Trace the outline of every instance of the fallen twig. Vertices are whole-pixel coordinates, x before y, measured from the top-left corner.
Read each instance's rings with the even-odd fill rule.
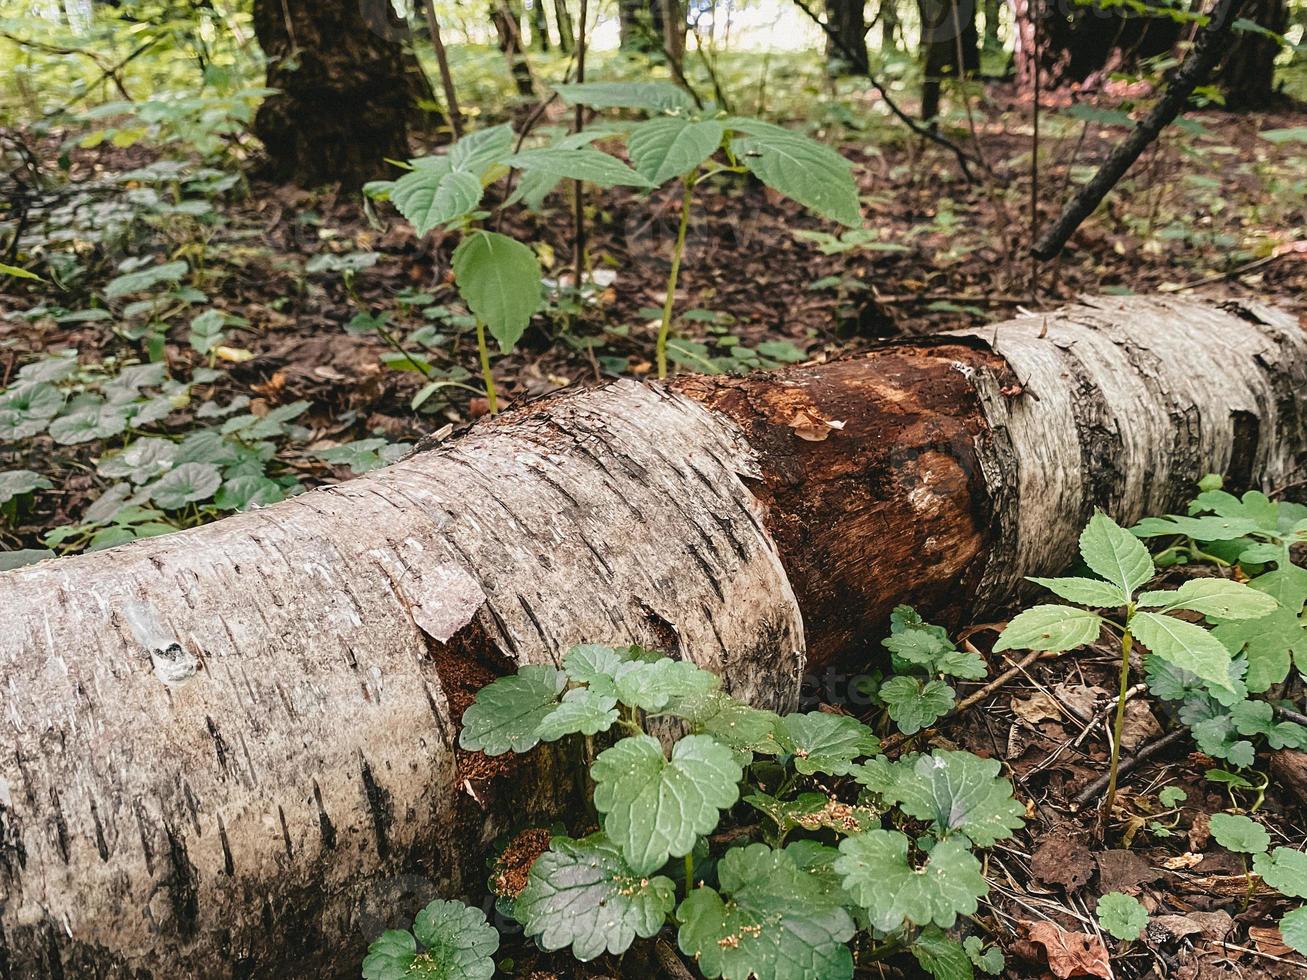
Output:
[[[1127,774],[1152,757],[1189,734],[1188,728],[1180,727],[1143,747],[1134,755],[1121,761],[1118,770],[1118,778]],[[1082,790],[1075,799],[1076,804],[1082,806],[1094,797],[1100,794],[1106,789],[1111,774],[1105,773]]]

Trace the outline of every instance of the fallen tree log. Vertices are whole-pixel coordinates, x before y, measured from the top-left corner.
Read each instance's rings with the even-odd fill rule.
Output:
[[[865,661],[892,605],[906,601],[945,618],[1009,604],[1024,574],[1053,573],[1073,557],[1076,532],[1095,505],[1126,521],[1175,508],[1209,470],[1262,487],[1283,484],[1307,462],[1307,338],[1292,317],[1265,308],[1137,298],[1105,300],[974,331],[887,345],[862,357],[750,378],[682,378],[666,387],[622,382],[525,406],[379,472],[199,529],[0,575],[0,675],[6,688],[0,758],[0,977],[137,978],[350,975],[368,939],[436,895],[479,894],[485,843],[520,819],[564,811],[577,792],[567,769],[523,769],[454,750],[458,720],[477,687],[520,662],[552,662],[575,642],[642,642],[722,673],[729,690],[772,708],[793,707],[805,673],[844,660]]]

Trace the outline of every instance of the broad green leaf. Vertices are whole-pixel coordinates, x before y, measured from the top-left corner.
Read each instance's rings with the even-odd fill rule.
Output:
[[[936,659],[954,648],[952,642],[924,629],[911,628],[902,630],[882,640],[882,645],[891,652],[906,662],[930,668]]]
[[[1307,126],[1298,127],[1262,130],[1259,135],[1270,142],[1278,144],[1297,142],[1307,143]]]
[[[1158,794],[1159,801],[1164,808],[1171,809],[1176,807],[1182,802],[1187,799],[1187,793],[1178,787],[1174,786],[1166,786]]]
[[[1083,560],[1095,574],[1117,586],[1127,595],[1150,580],[1157,573],[1147,549],[1136,536],[1121,527],[1104,513],[1098,512],[1091,518],[1079,539],[1079,547]]]
[[[1225,619],[1255,619],[1272,613],[1279,605],[1274,598],[1238,582],[1217,578],[1200,578],[1186,581],[1177,590],[1144,592],[1137,599],[1140,607],[1161,607],[1162,612],[1178,609],[1186,609],[1208,616]]]
[[[207,355],[224,340],[224,328],[227,318],[221,310],[209,309],[194,317],[190,324],[189,342],[192,348],[202,355]]]
[[[415,916],[413,933],[426,950],[415,959],[409,975],[426,980],[490,980],[495,970],[492,957],[499,947],[499,938],[495,929],[488,923],[484,912],[457,901],[435,900]]]
[[[1195,696],[1202,698],[1210,697],[1227,707],[1245,699],[1249,692],[1243,681],[1243,675],[1247,668],[1247,662],[1241,658],[1232,660],[1227,676],[1228,687],[1208,683],[1195,675],[1149,653],[1143,660],[1150,692],[1163,700],[1186,701]]]
[[[1002,973],[1005,965],[1004,957],[1001,948],[993,946],[986,950],[981,939],[975,936],[968,936],[963,943],[964,949],[975,967],[991,975],[998,975]]]
[[[1212,757],[1225,760],[1238,768],[1246,768],[1253,764],[1255,757],[1255,748],[1250,741],[1238,738],[1232,716],[1226,712],[1200,721],[1187,721],[1199,750]]]
[[[451,171],[471,173],[480,179],[492,165],[500,161],[511,149],[514,136],[511,126],[506,123],[470,133],[455,143],[448,155]]]
[[[829,829],[843,835],[862,832],[879,826],[881,811],[872,806],[863,804],[846,804],[826,794],[814,792],[801,793],[793,799],[781,800],[759,790],[742,800],[774,821],[782,836],[799,827],[809,831]]]
[[[1149,917],[1147,911],[1137,899],[1120,892],[1109,892],[1099,899],[1096,908],[1096,916],[1101,927],[1116,939],[1129,942],[1139,939],[1148,922]]]
[[[50,481],[34,471],[22,469],[0,472],[0,505],[16,497],[40,489],[46,489],[52,486]]]
[[[1226,813],[1216,813],[1210,817],[1210,828],[1213,836],[1220,845],[1228,850],[1240,853],[1257,854],[1266,852],[1270,845],[1270,836],[1263,826],[1246,816]]]
[[[709,735],[728,747],[741,752],[777,755],[783,751],[776,734],[782,720],[775,712],[753,708],[724,693],[715,692],[672,699],[665,710],[690,722],[699,733]]]
[[[16,266],[0,263],[0,275],[40,282],[46,281],[38,275],[27,270]]]
[[[535,254],[526,246],[502,234],[477,229],[465,236],[453,254],[453,267],[459,292],[473,314],[484,323],[503,351],[509,351],[515,346],[541,302],[541,269]]]
[[[585,684],[595,693],[615,697],[616,691],[614,676],[626,659],[614,648],[597,644],[582,644],[571,648],[564,656],[563,667],[572,681]]]
[[[659,186],[667,181],[693,172],[717,150],[724,136],[724,127],[717,120],[691,121],[682,117],[655,117],[635,127],[628,136],[628,149],[635,168],[651,185]]]
[[[1185,536],[1201,541],[1221,541],[1238,539],[1259,529],[1256,522],[1243,518],[1230,518],[1217,516],[1191,517],[1172,516],[1165,518],[1145,518],[1133,530],[1138,537],[1151,537],[1177,535]]]
[[[127,416],[124,406],[106,403],[98,400],[76,405],[66,414],[55,419],[49,424],[48,432],[57,444],[70,445],[111,437],[124,431],[127,426]]]
[[[1288,675],[1291,656],[1301,669],[1307,672],[1307,625],[1290,610],[1282,606],[1268,616],[1253,620],[1245,620],[1219,624],[1211,630],[1213,636],[1222,642],[1232,655],[1244,654],[1248,660],[1247,687],[1249,692],[1260,693],[1285,680]]]
[[[642,875],[658,870],[670,857],[682,857],[692,849],[699,836],[709,834],[717,825],[721,811],[737,802],[742,769],[734,760],[731,750],[705,735],[689,735],[674,744],[670,761],[664,755],[660,741],[648,735],[625,738],[599,755],[592,766],[595,808],[603,815],[603,829],[618,846],[633,870]]]
[[[1300,907],[1287,913],[1280,919],[1279,926],[1282,940],[1288,946],[1301,954],[1307,955],[1307,907]],[[1304,132],[1304,141],[1307,141],[1307,132]]]
[[[1009,836],[1023,825],[1024,806],[1013,798],[1012,783],[998,775],[1002,767],[997,760],[983,759],[968,752],[940,750],[916,759],[909,774],[900,770],[891,793],[906,814],[921,820],[932,822],[940,834],[962,833],[979,847],[988,847]]]
[[[1231,721],[1238,732],[1246,736],[1260,735],[1266,738],[1271,749],[1293,748],[1298,749],[1307,748],[1307,728],[1292,721],[1275,722],[1273,708],[1269,703],[1262,701],[1243,701],[1233,706],[1230,713]]]
[[[1277,847],[1268,854],[1257,854],[1254,858],[1254,870],[1268,885],[1285,895],[1297,898],[1307,898],[1307,856],[1304,852],[1285,847]]]
[[[718,865],[720,892],[708,887],[697,888],[678,906],[677,917],[682,924],[677,938],[682,953],[695,958],[704,977],[731,980],[846,980],[854,974],[851,954],[846,944],[855,932],[853,921],[837,897],[830,895],[817,878],[799,868],[789,851],[775,851],[760,843],[729,850]]]
[[[983,658],[977,654],[964,650],[953,650],[944,653],[937,658],[932,665],[934,672],[955,678],[976,680],[988,675],[988,668]]]
[[[187,261],[176,261],[152,266],[121,275],[109,281],[103,293],[107,299],[116,299],[150,289],[160,284],[177,282],[190,270]]]
[[[1307,599],[1307,569],[1283,561],[1277,569],[1263,574],[1251,580],[1250,587],[1273,597],[1283,606],[1293,612],[1301,611]]]
[[[1073,607],[1051,604],[1042,604],[1031,607],[1014,617],[1000,635],[993,648],[995,653],[1010,649],[1025,649],[1047,651],[1069,650],[1096,641],[1102,628],[1103,620],[1097,613]]]
[[[912,735],[928,727],[952,709],[955,699],[955,692],[948,684],[935,679],[924,681],[914,677],[898,676],[889,679],[881,685],[878,694],[887,707],[890,716],[903,735]]]
[[[786,131],[754,135],[732,141],[732,152],[763,183],[822,216],[850,227],[858,227],[862,220],[857,188],[849,162],[834,150],[797,133]]]
[[[569,104],[601,109],[608,108],[642,109],[648,111],[687,110],[693,108],[693,102],[688,93],[670,82],[655,81],[651,82],[592,82],[554,85],[555,90]]]
[[[959,915],[973,914],[978,907],[978,899],[987,893],[988,885],[981,872],[980,864],[962,839],[951,839],[938,842],[920,867],[909,861],[909,839],[898,831],[873,830],[841,840],[839,847],[841,855],[834,868],[843,878],[845,887],[867,912],[871,925],[883,931],[894,931],[907,922],[919,926],[935,924],[945,929],[951,928]]]
[[[934,925],[922,930],[913,941],[911,951],[921,968],[937,980],[972,980],[974,975],[972,961],[962,944],[951,938]]]
[[[391,191],[391,200],[403,216],[413,224],[418,235],[425,235],[433,229],[470,213],[481,200],[483,189],[478,175],[467,171],[442,171],[430,168],[419,168],[411,171],[396,181]]]
[[[289,492],[278,483],[259,474],[244,474],[225,480],[214,496],[214,505],[224,511],[242,511],[256,505],[264,506],[284,500]]]
[[[625,186],[645,188],[651,186],[647,179],[613,156],[591,146],[572,148],[550,147],[523,151],[505,159],[508,165],[528,172],[548,174],[552,177],[586,181],[602,187]]]
[[[409,975],[409,970],[417,956],[417,944],[412,934],[405,930],[387,930],[371,943],[367,955],[362,964],[362,974],[365,980],[400,980]]]
[[[526,931],[546,952],[571,946],[573,956],[584,963],[606,952],[616,955],[625,952],[636,939],[656,936],[675,906],[675,886],[668,877],[636,874],[625,861],[618,846],[599,833],[580,840],[554,838],[548,851],[539,856],[530,869],[527,883],[514,904],[514,914],[524,925]]]
[[[1029,580],[1051,591],[1060,597],[1072,602],[1092,608],[1118,608],[1125,605],[1127,600],[1120,587],[1101,580],[1079,577],[1048,578],[1030,577]]]
[[[520,668],[517,673],[497,679],[477,692],[474,703],[463,714],[459,743],[463,749],[484,751],[486,755],[495,756],[511,751],[522,754],[540,742],[536,731],[544,718],[554,710],[567,679],[564,673],[548,666],[528,665]]]
[[[654,662],[629,662],[620,666],[614,676],[616,698],[624,704],[650,712],[661,712],[673,698],[685,698],[709,693],[720,686],[720,678],[687,661],[676,661],[669,658],[662,658]]]
[[[189,462],[181,464],[170,470],[157,480],[150,488],[150,499],[164,510],[180,510],[189,503],[207,500],[213,496],[222,483],[221,471],[214,464]]]
[[[803,774],[826,773],[833,775],[846,775],[855,759],[876,755],[881,745],[872,730],[854,718],[815,711],[804,714],[791,714],[782,718],[777,736],[784,750],[794,756],[793,763],[796,771]]]
[[[1134,636],[1147,647],[1152,654],[1215,685],[1228,688],[1231,657],[1226,647],[1207,630],[1167,615],[1141,611],[1132,616],[1129,626]]]
[[[602,695],[589,688],[578,688],[567,692],[558,706],[543,718],[537,726],[535,734],[538,739],[545,742],[552,742],[570,734],[582,734],[590,736],[606,731],[617,721],[616,698]]]

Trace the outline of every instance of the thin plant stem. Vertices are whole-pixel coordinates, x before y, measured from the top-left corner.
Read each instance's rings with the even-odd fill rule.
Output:
[[[425,0],[424,8],[433,46],[436,56],[451,129],[456,140],[462,138],[463,132],[462,118],[446,50],[444,46],[433,0]]]
[[[475,325],[477,343],[482,376],[485,383],[489,414],[494,414],[498,411],[497,392],[490,364],[489,353],[486,337],[485,325],[479,317]]]
[[[579,301],[585,275],[586,251],[585,200],[583,182],[577,179],[573,184],[574,196],[573,265],[576,294]],[[576,48],[576,83],[584,83],[586,72],[588,0],[581,0],[580,13],[577,23]],[[575,108],[574,133],[581,133],[585,123],[585,108],[579,102]]]
[[[1100,815],[1100,827],[1105,827],[1110,817],[1116,794],[1118,769],[1129,678],[1130,654],[1132,647],[1132,636],[1129,626],[1129,617],[1134,612],[1132,607],[1127,612],[1126,627],[1122,636],[1121,647],[1122,651],[1119,681],[1118,701],[1115,714],[1109,773],[1109,779],[1104,802]]]
[[[667,284],[667,288],[656,346],[657,377],[661,380],[667,377],[667,342],[670,330],[678,278],[684,250],[693,199],[693,191],[696,183],[695,174],[690,174],[685,179],[679,225]]]
[[[688,898],[693,888],[693,880],[694,866],[693,851],[686,853],[684,859],[685,881],[685,895]]]

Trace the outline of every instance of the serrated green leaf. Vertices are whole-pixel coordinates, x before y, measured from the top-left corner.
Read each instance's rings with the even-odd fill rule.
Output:
[[[1127,595],[1150,580],[1155,574],[1155,567],[1146,547],[1130,532],[1122,528],[1104,513],[1098,512],[1091,518],[1079,539],[1079,548],[1086,565],[1098,576],[1117,586]]]
[[[1270,836],[1263,826],[1246,816],[1226,813],[1212,814],[1210,821],[1210,828],[1213,836],[1220,845],[1228,850],[1240,853],[1257,854],[1267,851],[1270,844]]]
[[[150,499],[159,506],[167,510],[179,510],[189,503],[207,500],[213,496],[222,483],[221,471],[214,464],[190,462],[180,464],[163,475],[150,487]]]
[[[918,926],[934,924],[946,929],[953,926],[958,916],[976,912],[979,898],[989,891],[978,862],[964,840],[950,839],[937,843],[920,868],[909,861],[909,839],[899,831],[872,830],[841,840],[839,847],[841,855],[834,868],[843,878],[845,887],[866,911],[873,927],[888,932],[900,928],[905,921]]]
[[[664,757],[661,743],[647,735],[628,737],[598,755],[592,767],[595,807],[603,817],[603,830],[621,847],[623,855],[636,873],[647,874],[659,869],[669,858],[689,854],[699,836],[709,834],[717,825],[721,811],[736,803],[742,771],[729,748],[704,735],[689,735],[674,744],[670,761]]]
[[[615,671],[614,679],[616,696],[623,704],[649,712],[661,712],[673,699],[692,697],[709,693],[720,687],[720,678],[687,661],[676,661],[665,657],[653,662],[637,661],[624,663]]]
[[[514,904],[515,915],[523,922],[526,933],[548,952],[570,946],[576,959],[585,962],[605,953],[622,954],[638,938],[649,938],[657,934],[676,904],[675,885],[665,876],[648,877],[635,872],[623,859],[620,848],[601,833],[579,840],[555,838],[548,851],[538,857],[531,868],[526,885]]]
[[[1131,618],[1129,625],[1134,637],[1147,646],[1152,654],[1217,686],[1229,687],[1230,654],[1223,644],[1208,631],[1200,627],[1166,615],[1140,611]]]
[[[488,169],[507,155],[512,146],[514,135],[511,126],[506,123],[473,132],[458,140],[450,150],[448,155],[449,167],[456,172],[468,172],[481,179]]]
[[[1158,794],[1159,801],[1164,808],[1170,809],[1176,807],[1180,803],[1187,799],[1187,793],[1178,787],[1174,786],[1166,786]]]
[[[551,177],[587,181],[601,187],[626,186],[644,188],[651,186],[648,180],[615,157],[592,146],[575,147],[550,147],[523,151],[505,159],[508,165],[527,172],[547,174]]]
[[[653,186],[659,186],[671,179],[692,173],[718,149],[724,136],[724,127],[716,120],[692,121],[682,117],[655,117],[635,127],[628,137],[628,149],[635,169]]]
[[[403,980],[417,955],[417,944],[412,934],[405,930],[387,930],[371,943],[367,955],[362,964],[362,974],[365,980]]]
[[[777,737],[785,751],[794,757],[793,762],[796,771],[803,774],[826,773],[833,775],[846,775],[855,759],[871,756],[879,751],[880,743],[870,728],[851,717],[816,711],[803,714],[791,714],[782,718]]]
[[[885,704],[892,719],[903,735],[912,735],[929,726],[952,709],[956,695],[952,687],[939,680],[922,681],[914,677],[898,676],[885,681],[880,687],[878,695]]]
[[[627,659],[614,648],[596,644],[582,644],[571,648],[564,656],[563,667],[571,681],[587,684],[594,693],[616,697],[616,687],[613,679],[616,672]]]
[[[1224,759],[1236,767],[1245,768],[1253,764],[1255,757],[1255,748],[1251,742],[1237,737],[1232,717],[1227,712],[1197,722],[1189,721],[1191,732],[1200,751],[1215,758]]]
[[[766,185],[822,216],[850,227],[860,227],[862,219],[857,189],[849,161],[830,148],[792,131],[759,132],[755,135],[732,141],[732,153]]]
[[[537,730],[545,717],[554,711],[566,682],[566,675],[561,671],[543,665],[525,665],[517,673],[497,679],[477,692],[474,703],[464,712],[459,740],[460,747],[469,750],[480,750],[491,757],[511,751],[522,754],[538,744]]]
[[[414,227],[419,236],[425,235],[433,229],[466,215],[475,209],[482,197],[483,188],[478,175],[465,171],[444,171],[432,168],[417,168],[398,179],[391,191],[391,199],[399,211]]]
[[[578,688],[567,692],[558,706],[541,720],[534,733],[540,741],[552,742],[571,734],[595,735],[609,730],[618,718],[615,698],[597,693],[591,688]]]
[[[963,947],[974,966],[992,975],[997,975],[1002,972],[1005,964],[1003,953],[996,945],[985,950],[981,938],[974,936],[968,936],[963,943]]]
[[[973,980],[973,964],[962,944],[951,938],[938,928],[931,926],[922,930],[912,942],[911,951],[921,968],[937,980]]]
[[[723,693],[711,692],[706,694],[675,698],[667,705],[666,712],[685,719],[697,728],[699,733],[709,735],[736,751],[772,755],[780,754],[783,750],[775,734],[782,720],[775,712],[753,708]]]
[[[846,804],[826,794],[814,792],[800,793],[792,800],[781,800],[759,790],[743,798],[745,802],[770,818],[783,836],[798,828],[813,831],[831,829],[842,835],[857,833],[879,826],[880,810],[867,804]]]
[[[669,82],[654,81],[650,82],[591,82],[554,85],[555,90],[569,105],[583,105],[593,108],[624,108],[650,111],[687,110],[693,108],[693,101],[684,90]]]
[[[953,644],[946,638],[925,629],[907,627],[882,640],[882,645],[892,653],[909,663],[930,668],[936,659],[953,649]]]
[[[1096,641],[1102,628],[1103,619],[1091,611],[1063,605],[1042,604],[1031,607],[1014,617],[1000,635],[993,648],[995,653],[1010,649],[1026,649],[1046,651],[1058,651],[1069,650]]]
[[[177,282],[190,270],[187,261],[180,260],[152,266],[114,277],[105,287],[104,294],[107,299],[117,299],[136,293],[148,290],[160,284]]]
[[[1119,586],[1101,580],[1082,577],[1045,578],[1029,577],[1029,581],[1033,582],[1051,591],[1060,597],[1091,608],[1117,608],[1125,605],[1127,600]]]
[[[484,323],[503,351],[512,350],[541,304],[541,268],[535,255],[528,247],[502,234],[477,229],[464,237],[455,251],[452,260],[456,284],[461,296],[473,314]]]
[[[828,894],[816,877],[799,868],[788,851],[774,851],[761,843],[728,851],[717,868],[721,893],[707,886],[696,889],[680,905],[676,914],[681,923],[677,941],[683,954],[694,957],[705,977],[739,980],[848,980],[853,974],[852,956],[846,944],[854,933],[854,923],[838,898]]]
[[[1274,722],[1274,709],[1269,703],[1262,701],[1243,701],[1233,706],[1230,713],[1231,721],[1238,732],[1246,736],[1265,736],[1271,749],[1292,748],[1299,749],[1307,747],[1307,728],[1293,722]]]
[[[1207,683],[1195,675],[1149,653],[1143,658],[1150,692],[1164,700],[1185,701],[1196,695],[1200,697],[1211,697],[1227,707],[1246,699],[1248,690],[1241,678],[1248,664],[1243,658],[1232,660],[1227,677],[1228,688]]]
[[[1138,597],[1137,604],[1142,607],[1161,607],[1162,612],[1178,609],[1190,610],[1212,617],[1226,619],[1253,619],[1268,615],[1279,606],[1274,598],[1238,582],[1216,578],[1201,578],[1186,581],[1177,590],[1145,592]]]
[[[1280,919],[1279,926],[1282,940],[1288,946],[1301,954],[1307,955],[1307,907],[1301,907],[1287,913]],[[1304,132],[1304,140],[1307,141],[1307,132]]]
[[[407,976],[423,980],[490,980],[496,969],[492,957],[499,947],[499,935],[487,921],[485,912],[456,901],[435,900],[420,911],[415,918],[413,933],[426,949],[415,958]]]
[[[1268,885],[1285,895],[1298,898],[1307,898],[1307,854],[1287,847],[1277,847],[1268,854],[1258,854],[1254,856],[1254,870]]]
[[[1119,892],[1109,892],[1099,899],[1096,908],[1096,916],[1101,927],[1116,939],[1124,941],[1133,941],[1139,939],[1150,918],[1145,908],[1135,898]]]
[[[1222,642],[1232,655],[1244,654],[1248,660],[1247,687],[1249,692],[1260,693],[1286,680],[1292,657],[1302,671],[1307,667],[1307,625],[1289,609],[1281,607],[1270,615],[1254,620],[1245,620],[1219,624],[1211,630],[1212,635]]]
[[[1301,611],[1307,599],[1307,569],[1283,561],[1278,568],[1252,579],[1249,584],[1252,588],[1272,596],[1284,607],[1295,613]]]
[[[984,759],[967,752],[941,750],[918,758],[913,764],[909,774],[900,769],[894,782],[892,795],[906,814],[921,820],[932,822],[940,834],[962,833],[979,847],[988,847],[1012,834],[1023,825],[1024,807],[1013,796],[1012,783],[999,776],[1001,765],[997,760]]]

